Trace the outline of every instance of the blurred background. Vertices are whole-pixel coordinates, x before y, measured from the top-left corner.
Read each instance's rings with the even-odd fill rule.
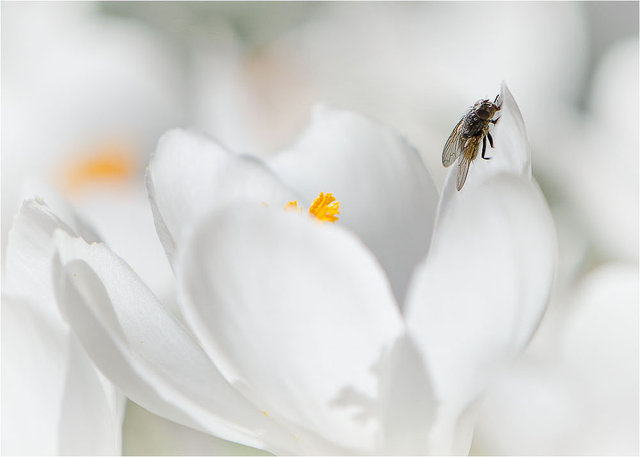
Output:
[[[494,98],[505,79],[521,108],[532,147],[533,171],[552,209],[559,241],[559,271],[549,309],[533,342],[520,361],[487,396],[474,437],[472,454],[638,454],[638,126],[638,2],[452,2],[371,3],[261,2],[134,2],[22,3],[2,2],[2,248],[22,197],[46,185],[63,194],[98,230],[115,251],[130,263],[161,299],[173,304],[169,267],[156,235],[143,184],[144,169],[160,135],[169,128],[188,127],[205,132],[233,151],[269,157],[293,142],[308,122],[311,108],[317,103],[358,111],[392,126],[417,148],[439,187],[447,174],[440,162],[442,146],[463,112],[479,98]],[[129,402],[124,425],[124,454],[248,454],[258,452],[175,425]]]

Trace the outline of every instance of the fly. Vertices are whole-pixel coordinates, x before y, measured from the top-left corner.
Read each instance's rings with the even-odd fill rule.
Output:
[[[489,132],[489,124],[495,124],[499,119],[492,119],[501,108],[501,102],[499,94],[492,103],[487,99],[477,101],[474,105],[462,118],[455,127],[444,146],[442,157],[442,162],[445,167],[449,166],[459,157],[456,182],[456,188],[459,192],[465,183],[470,164],[477,156],[482,142],[482,158],[488,161],[491,157],[486,157],[486,144],[488,139],[490,146],[494,147],[493,138]]]

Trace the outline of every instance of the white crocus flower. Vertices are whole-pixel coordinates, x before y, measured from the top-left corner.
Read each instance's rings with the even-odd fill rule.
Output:
[[[121,430],[124,400],[115,389],[97,370],[83,350],[56,306],[51,274],[51,262],[54,251],[53,233],[57,230],[92,241],[97,238],[93,231],[74,215],[64,203],[51,194],[46,201],[33,199],[24,202],[15,219],[9,237],[3,281],[2,308],[2,453],[10,455],[46,455],[121,454]],[[52,207],[64,220],[54,214]]]
[[[103,244],[91,244],[60,231],[58,235],[59,259],[54,269],[59,302],[82,344],[103,373],[137,403],[172,420],[227,439],[280,454],[466,453],[469,448],[476,400],[497,373],[527,344],[544,310],[554,271],[555,239],[548,208],[530,173],[529,151],[521,115],[509,91],[503,86],[503,115],[495,130],[494,160],[473,163],[465,189],[457,193],[450,178],[443,191],[433,238],[430,233],[436,216],[436,189],[416,152],[388,128],[353,114],[323,109],[315,113],[312,125],[293,148],[266,164],[254,158],[231,154],[201,136],[179,131],[168,133],[161,141],[148,173],[149,192],[159,234],[176,273],[181,308],[186,327],[160,304],[132,270]],[[316,194],[331,191],[341,200],[339,223],[327,224],[283,208],[296,199],[306,208]]]

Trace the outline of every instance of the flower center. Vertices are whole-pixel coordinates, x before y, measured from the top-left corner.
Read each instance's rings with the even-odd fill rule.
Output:
[[[62,186],[67,193],[76,193],[81,189],[93,183],[102,182],[104,183],[109,182],[114,183],[124,181],[131,178],[135,174],[137,166],[135,162],[133,149],[128,145],[117,142],[111,142],[100,145],[84,158],[71,163],[63,172]]]
[[[315,199],[311,205],[308,211],[310,215],[315,217],[319,222],[331,222],[333,223],[339,219],[339,208],[340,202],[336,200],[332,193],[325,193],[321,192]],[[286,210],[292,210],[299,213],[302,211],[302,207],[298,206],[297,201],[293,201],[284,206]]]

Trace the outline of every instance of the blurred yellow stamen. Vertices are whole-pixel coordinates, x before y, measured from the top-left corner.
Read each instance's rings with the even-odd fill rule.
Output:
[[[339,219],[339,208],[340,202],[336,200],[332,193],[325,193],[321,192],[309,208],[309,214],[315,217],[319,222],[331,222],[333,223]],[[303,210],[298,205],[297,201],[291,201],[285,207],[285,209],[297,211],[299,213]]]
[[[297,201],[291,201],[285,205],[285,210],[294,211],[298,213],[302,212],[302,208],[298,206],[298,205]]]
[[[135,173],[137,166],[132,148],[120,143],[109,143],[102,145],[84,157],[69,165],[64,172],[63,179],[63,186],[65,190],[72,193],[77,191],[90,184],[98,182],[120,182],[131,178]]]

